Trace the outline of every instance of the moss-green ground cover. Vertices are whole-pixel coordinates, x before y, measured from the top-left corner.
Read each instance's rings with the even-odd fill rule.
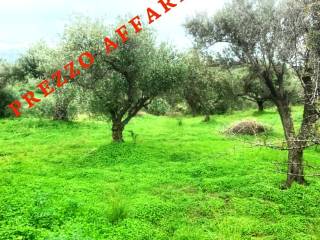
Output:
[[[136,118],[127,126],[125,134],[126,144],[111,144],[110,123],[95,121],[80,121],[73,123],[65,123],[26,118],[14,120],[0,120],[0,239],[182,239],[320,239],[320,180],[316,178],[308,178],[310,185],[306,187],[295,185],[289,190],[281,190],[280,185],[286,175],[277,174],[274,162],[286,163],[286,152],[253,146],[249,143],[257,141],[252,137],[225,136],[222,131],[232,123],[242,119],[255,119],[272,127],[269,138],[275,140],[282,138],[282,130],[278,116],[272,109],[261,115],[250,111],[221,116],[213,116],[211,123],[203,123],[201,118],[177,118],[146,116]],[[314,148],[306,152],[305,159],[312,165],[320,162],[320,151]],[[137,134],[137,140],[133,141],[130,130]],[[296,110],[296,120],[302,119],[297,108]],[[312,173],[313,169],[307,169],[307,173]]]

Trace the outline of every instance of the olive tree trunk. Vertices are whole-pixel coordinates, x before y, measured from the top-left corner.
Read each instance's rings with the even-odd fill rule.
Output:
[[[123,137],[124,124],[120,121],[122,120],[113,119],[112,122],[112,138],[114,142],[118,142],[119,143],[124,142]]]
[[[292,148],[294,149],[290,149],[288,155],[288,169],[287,176],[286,187],[290,187],[294,181],[300,184],[305,184],[304,172],[303,159],[303,148]]]
[[[294,126],[291,110],[289,102],[286,98],[281,100],[277,101],[277,105],[278,111],[280,115],[282,124],[284,131],[288,149],[288,161],[287,180],[284,187],[289,188],[293,184],[291,183],[296,182],[300,184],[305,184],[304,172],[303,155],[304,149],[301,145],[298,137],[296,136]]]
[[[258,110],[259,112],[263,112],[264,110],[264,101],[260,100],[257,100]]]

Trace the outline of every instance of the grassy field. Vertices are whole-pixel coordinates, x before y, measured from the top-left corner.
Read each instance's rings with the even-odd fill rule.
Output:
[[[286,152],[252,146],[250,143],[257,141],[252,137],[241,137],[227,136],[222,133],[231,123],[244,119],[255,119],[271,127],[270,138],[274,140],[281,139],[282,131],[278,115],[269,109],[266,113],[259,115],[251,111],[222,116],[213,116],[211,123],[203,123],[201,118],[177,118],[146,116],[136,118],[128,126],[125,133],[126,144],[110,144],[110,123],[99,121],[81,121],[73,123],[64,123],[35,119],[0,120],[0,239],[175,239],[284,239],[320,239],[320,180],[316,178],[308,178],[310,185],[306,187],[295,185],[289,190],[280,190],[280,186],[286,175],[277,174],[274,162],[286,163]],[[320,151],[316,149],[311,149],[306,152],[305,159],[312,164],[319,163]],[[299,109],[295,110],[296,119],[300,119]],[[137,139],[131,137],[130,130],[137,134]],[[308,174],[313,169],[307,169]]]

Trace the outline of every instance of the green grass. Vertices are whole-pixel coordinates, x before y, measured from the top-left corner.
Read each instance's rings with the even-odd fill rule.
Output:
[[[213,116],[211,122],[203,123],[201,118],[175,118],[147,116],[135,118],[127,127],[125,132],[126,144],[111,144],[110,123],[95,121],[82,121],[74,123],[63,123],[44,120],[23,118],[14,120],[0,120],[0,239],[175,239],[227,239],[320,239],[320,181],[316,178],[308,178],[310,185],[306,187],[295,185],[289,190],[281,190],[280,186],[286,175],[277,174],[274,162],[286,162],[286,152],[252,146],[253,137],[233,137],[224,135],[222,131],[234,122],[244,119],[255,119],[272,127],[269,139],[276,140],[282,138],[282,131],[278,115],[269,109],[266,113],[260,115],[250,111],[221,116]],[[319,163],[320,153],[318,149],[311,149],[306,152],[305,159],[312,164]],[[300,110],[295,110],[296,119],[301,119]],[[307,173],[311,173],[312,169],[307,169]]]

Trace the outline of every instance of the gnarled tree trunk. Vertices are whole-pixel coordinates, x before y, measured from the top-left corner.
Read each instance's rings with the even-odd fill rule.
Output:
[[[120,121],[122,120],[113,119],[112,122],[112,138],[114,142],[119,142],[117,143],[124,142],[123,137],[124,124]]]
[[[260,100],[257,100],[258,110],[259,112],[263,112],[264,110],[264,101]]]
[[[291,183],[296,182],[300,184],[305,184],[304,172],[303,155],[304,148],[301,145],[299,139],[296,135],[294,127],[293,119],[291,113],[291,109],[288,101],[286,97],[278,100],[276,104],[280,115],[283,127],[288,148],[288,163],[287,180],[284,187],[289,188],[293,184]]]
[[[314,92],[316,88],[316,84],[312,80],[310,75],[302,76],[302,80],[304,84],[304,93],[305,97],[303,117],[302,123],[300,128],[300,132],[294,140],[290,142],[289,154],[287,183],[286,184],[289,188],[294,181],[300,184],[305,184],[304,171],[303,154],[304,148],[308,145],[308,141],[316,135],[312,130],[319,118],[319,113],[317,112],[317,108],[316,101],[312,99],[314,96]]]
[[[290,187],[294,181],[300,184],[305,184],[304,172],[303,159],[303,150],[304,149],[297,146],[290,149],[289,148],[288,161],[288,169],[287,176],[286,187]]]

